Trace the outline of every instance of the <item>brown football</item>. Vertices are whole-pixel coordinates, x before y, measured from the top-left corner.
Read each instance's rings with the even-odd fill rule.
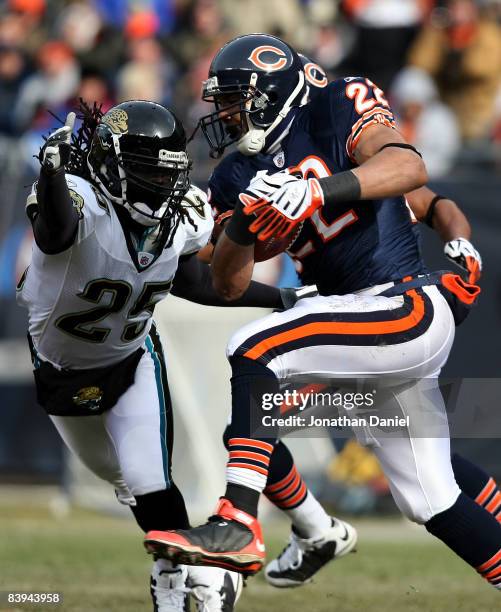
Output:
[[[256,262],[266,261],[286,251],[293,243],[297,237],[302,227],[303,223],[300,223],[299,226],[283,238],[279,239],[272,237],[265,241],[258,240],[257,238],[255,243],[254,258]],[[227,212],[222,216],[224,220],[223,222],[220,221],[221,217],[217,218],[216,219],[213,231],[214,244],[216,242],[223,229],[224,225],[232,214]]]
[[[302,222],[299,226],[283,238],[278,239],[273,237],[267,240],[263,241],[256,239],[254,253],[254,259],[256,262],[260,262],[268,260],[286,251],[293,243],[297,237],[302,227]]]

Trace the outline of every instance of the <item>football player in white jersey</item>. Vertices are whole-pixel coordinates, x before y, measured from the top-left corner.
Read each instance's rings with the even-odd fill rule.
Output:
[[[186,139],[182,124],[169,109],[149,101],[128,101],[113,108],[103,115],[97,107],[82,106],[82,124],[75,137],[72,133],[76,115],[70,112],[65,125],[50,135],[40,154],[41,172],[26,205],[35,238],[31,263],[18,285],[18,302],[29,310],[29,336],[39,403],[44,407],[67,446],[98,476],[114,485],[119,502],[129,505],[142,530],[182,528],[190,526],[183,498],[171,477],[171,455],[173,440],[172,412],[162,347],[152,319],[155,305],[170,292],[201,304],[255,306],[281,308],[297,299],[293,290],[280,290],[253,282],[243,298],[230,304],[218,298],[213,289],[208,267],[194,256],[207,242],[214,225],[204,193],[190,183]],[[189,568],[160,559],[154,563],[151,576],[151,591],[155,612],[184,611],[190,592],[194,595],[199,612],[231,611],[242,587],[240,575],[214,567]]]

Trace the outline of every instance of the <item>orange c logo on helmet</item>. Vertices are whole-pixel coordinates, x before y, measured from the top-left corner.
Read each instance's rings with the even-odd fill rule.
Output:
[[[287,60],[285,52],[279,48],[269,45],[262,45],[253,50],[248,59],[257,67],[263,70],[270,71],[276,71],[286,66]],[[259,57],[266,52],[270,52],[276,54],[279,58],[274,62],[266,63]]]
[[[327,86],[328,80],[323,70],[319,65],[312,62],[308,62],[304,67],[304,70],[307,81],[311,84],[316,87],[322,88]],[[315,77],[315,72],[321,76],[321,78]]]

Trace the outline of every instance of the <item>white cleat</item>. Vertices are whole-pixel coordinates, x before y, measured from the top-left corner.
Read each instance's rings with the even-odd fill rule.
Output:
[[[278,588],[297,587],[306,584],[312,581],[314,575],[325,565],[332,560],[341,557],[354,550],[357,542],[357,533],[354,527],[343,521],[333,518],[331,527],[320,536],[307,539],[300,537],[293,529],[288,543],[280,555],[265,567],[265,577],[268,583]]]
[[[190,587],[191,593],[194,598],[197,612],[231,612],[235,609],[235,605],[240,596],[243,584],[243,578],[241,574],[220,568],[216,567],[202,566],[188,566],[188,576],[187,583]]]
[[[159,559],[154,563],[150,580],[150,590],[154,607],[152,612],[189,612],[189,596],[190,590],[186,584],[188,574],[187,567],[183,565],[173,566],[170,561]]]

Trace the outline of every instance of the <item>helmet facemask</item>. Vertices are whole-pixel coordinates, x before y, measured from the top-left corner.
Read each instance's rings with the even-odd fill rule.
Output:
[[[199,125],[211,149],[211,156],[217,158],[221,156],[225,148],[236,142],[238,150],[245,155],[255,155],[264,149],[266,144],[266,138],[287,115],[296,102],[299,95],[304,89],[304,74],[298,70],[298,81],[296,86],[281,108],[274,111],[273,107],[278,104],[277,97],[272,89],[266,93],[260,90],[257,85],[259,76],[257,72],[251,72],[248,84],[239,84],[219,85],[217,75],[203,82],[202,100],[215,104],[216,111],[202,117],[199,121]],[[239,125],[229,123],[227,119],[236,114],[240,115]],[[225,103],[225,99],[231,101]]]
[[[92,150],[93,156],[93,164],[88,162],[93,178],[107,197],[114,202],[124,206],[133,220],[144,226],[151,227],[168,221],[173,212],[180,209],[182,200],[189,187],[189,175],[190,163],[185,151],[169,151],[162,148],[161,139],[112,133],[105,124],[100,124],[96,130]]]

